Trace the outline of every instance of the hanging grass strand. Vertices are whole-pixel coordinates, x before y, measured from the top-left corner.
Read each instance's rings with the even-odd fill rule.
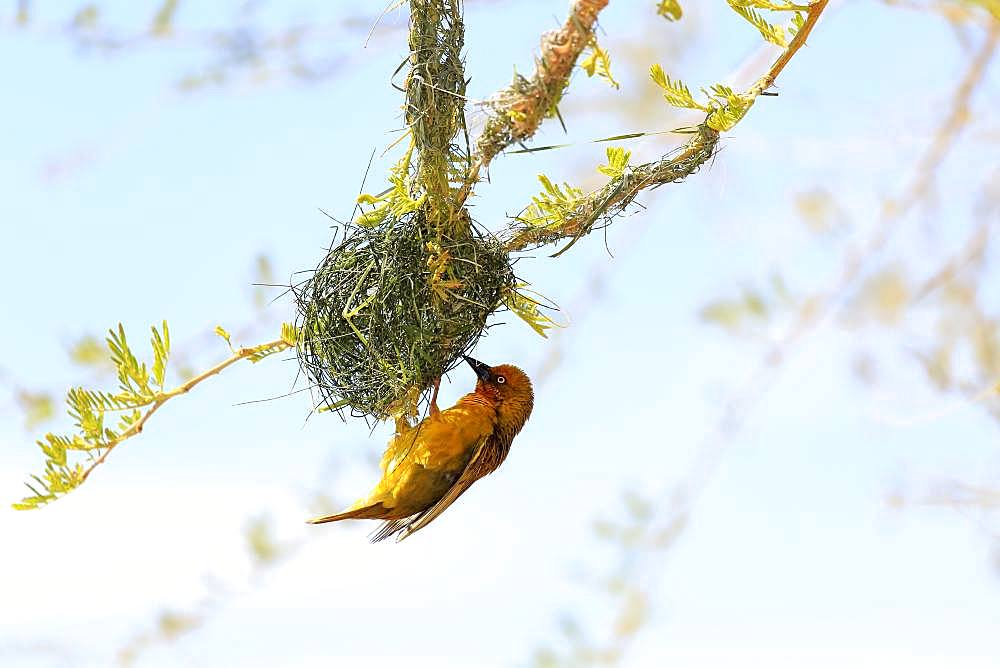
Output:
[[[466,75],[461,53],[464,45],[464,26],[460,0],[411,0],[411,13],[409,34],[410,70],[406,85],[405,119],[412,133],[418,156],[415,167],[416,184],[427,194],[426,212],[429,224],[452,234],[462,231],[463,217],[456,214],[457,208],[453,205],[452,182],[461,182],[469,168],[469,146],[462,147],[454,143],[456,136],[465,130]]]

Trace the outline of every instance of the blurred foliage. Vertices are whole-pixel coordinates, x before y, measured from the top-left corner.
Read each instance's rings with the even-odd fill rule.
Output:
[[[900,218],[934,195],[934,175],[968,121],[990,119],[972,116],[968,100],[982,87],[984,70],[992,58],[1000,27],[986,23],[987,37],[971,36],[984,44],[970,56],[966,76],[959,82],[938,133],[929,135],[926,155],[915,164],[910,184],[895,201],[889,198],[875,222],[854,219],[828,183],[795,194],[793,206],[819,245],[830,250],[846,233],[872,233],[871,241],[847,248],[833,285],[819,290],[787,287],[778,265],[766,287],[745,288],[735,297],[725,296],[709,301],[701,310],[702,319],[727,331],[737,342],[757,338],[763,345],[759,370],[725,402],[710,436],[701,444],[695,463],[679,485],[637,504],[625,504],[625,511],[595,522],[595,531],[601,545],[614,547],[619,570],[590,583],[595,596],[611,596],[611,604],[601,622],[561,621],[561,643],[550,643],[535,654],[534,665],[541,667],[629,665],[627,650],[636,628],[645,625],[651,604],[657,598],[656,579],[663,566],[657,556],[672,545],[689,521],[694,497],[713,476],[723,451],[797,346],[821,325],[839,321],[849,328],[875,327],[896,341],[900,353],[923,366],[933,387],[979,405],[1000,419],[1000,317],[991,288],[998,266],[995,241],[1000,223],[997,173],[988,175],[975,208],[982,222],[969,232],[964,246],[950,256],[931,242],[937,253],[915,253],[903,242],[905,250],[888,253],[885,247]],[[898,506],[941,505],[988,515],[993,547],[1000,553],[1000,531],[995,530],[1000,486],[996,481],[977,484],[951,481],[922,494],[898,495],[891,501]],[[876,373],[876,360],[885,354],[883,349],[868,350],[869,337],[850,337],[856,349],[856,374],[865,382],[892,382],[892,377]],[[669,102],[685,108],[708,107],[694,98],[687,86],[655,71],[653,77]],[[977,21],[981,16],[971,2],[940,2],[933,8],[960,7],[948,20]],[[748,2],[743,6],[766,10],[768,3]],[[907,236],[911,245],[918,236],[914,225]],[[795,19],[790,35],[803,24]]]
[[[936,11],[950,21],[957,24],[985,19],[991,19],[1000,20],[1000,0],[882,0],[887,4],[924,11]]]
[[[85,367],[95,367],[101,370],[113,371],[114,369],[107,356],[105,347],[95,336],[87,334],[81,337],[72,344],[68,352],[70,359],[74,364]]]
[[[603,549],[610,549],[614,555],[611,569],[600,573],[585,573],[579,580],[606,603],[609,617],[595,626],[571,614],[564,613],[559,620],[559,633],[553,641],[536,650],[533,659],[534,668],[580,668],[588,666],[609,666],[625,664],[625,656],[629,645],[650,619],[656,591],[655,578],[643,578],[639,566],[653,554],[658,554],[672,546],[686,528],[688,516],[684,504],[671,505],[667,518],[663,516],[662,502],[627,490],[610,517],[597,518],[593,523],[594,536]]]
[[[165,0],[155,14],[150,29],[151,34],[157,37],[166,37],[172,32],[174,18],[179,5],[179,0]]]
[[[284,555],[288,548],[280,544],[274,534],[273,521],[266,515],[261,515],[250,520],[245,531],[245,535],[249,550],[255,564],[259,566],[266,566],[271,565]]]
[[[26,429],[32,429],[53,418],[55,414],[55,402],[50,394],[43,392],[33,392],[26,390],[19,390],[16,394],[17,402],[24,415],[24,425]]]
[[[144,654],[159,646],[168,645],[199,629],[241,589],[223,585],[215,577],[205,577],[206,581],[215,583],[197,603],[184,610],[164,609],[157,615],[152,628],[138,633],[126,641],[118,652],[118,664],[124,668],[135,665]],[[278,565],[302,545],[301,541],[294,543],[282,543],[275,535],[273,521],[267,514],[261,514],[248,521],[243,533],[250,560],[250,568],[246,581],[249,585]]]
[[[767,285],[759,289],[745,287],[739,296],[732,298],[719,298],[708,303],[701,309],[700,316],[705,322],[719,326],[730,333],[742,337],[766,332],[776,314],[790,312],[797,304],[780,274],[772,274]]]
[[[214,27],[189,28],[183,21],[185,3],[180,0],[147,0],[149,18],[143,26],[129,27],[116,23],[113,4],[104,2],[66,3],[66,22],[52,22],[49,8],[44,11],[28,0],[20,0],[13,25],[17,29],[62,34],[83,50],[114,54],[153,48],[199,49],[205,53],[205,64],[177,78],[176,87],[183,92],[244,83],[253,85],[287,79],[309,83],[325,80],[341,72],[350,59],[342,37],[346,34],[364,35],[375,22],[377,9],[349,12],[345,17],[325,22],[294,23],[265,29],[262,16],[273,2],[260,1],[237,3],[229,19]],[[382,20],[376,33],[399,30],[402,25]]]
[[[172,643],[201,626],[202,619],[199,615],[169,610],[165,610],[159,614],[153,629],[136,636],[120,649],[118,655],[118,664],[124,667],[134,666],[141,654],[157,645]]]
[[[659,0],[657,7],[657,13],[663,17],[670,21],[677,21],[681,19],[683,15],[683,11],[681,6],[677,0]]]
[[[822,188],[817,188],[799,193],[794,196],[794,204],[796,211],[808,229],[814,233],[824,235],[844,231],[848,224],[847,216],[834,197],[829,191]]]
[[[261,310],[268,304],[271,292],[270,288],[274,288],[275,276],[271,260],[266,254],[260,254],[255,258],[254,269],[254,274],[252,283],[254,287],[253,292],[253,303],[256,309]]]
[[[280,567],[320,535],[314,532],[306,533],[295,539],[283,539],[278,536],[273,517],[265,511],[250,518],[243,529],[242,537],[247,549],[249,568],[236,582],[230,577],[227,585],[217,576],[207,573],[203,580],[210,584],[202,598],[185,609],[165,609],[157,614],[151,628],[137,633],[124,643],[118,653],[118,664],[124,668],[135,665],[145,653],[157,647],[169,645],[204,626],[237,597],[251,588],[259,585],[267,574]],[[343,500],[331,498],[326,490],[340,486],[338,477],[345,467],[335,451],[329,455],[323,471],[312,490],[305,491],[305,504],[309,515],[332,513],[343,505]],[[377,471],[378,460],[374,458],[367,464]]]

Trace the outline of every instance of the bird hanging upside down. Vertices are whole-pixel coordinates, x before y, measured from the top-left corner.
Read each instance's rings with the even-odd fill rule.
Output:
[[[426,526],[443,512],[477,480],[496,470],[507,456],[513,440],[529,417],[533,406],[533,392],[530,380],[522,370],[512,365],[490,366],[466,356],[462,356],[478,376],[475,390],[459,399],[455,406],[441,412],[436,403],[440,378],[435,385],[427,417],[414,427],[404,420],[397,420],[395,436],[390,440],[381,462],[382,477],[370,494],[345,512],[309,520],[315,524],[351,519],[377,519],[386,521],[372,538],[373,543],[395,535],[400,541]]]

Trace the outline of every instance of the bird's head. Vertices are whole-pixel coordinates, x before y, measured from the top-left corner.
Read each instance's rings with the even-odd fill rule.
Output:
[[[496,406],[498,417],[498,425],[503,432],[511,432],[511,439],[523,426],[531,414],[534,396],[531,382],[527,375],[518,367],[507,364],[491,366],[467,356],[462,356],[474,370],[478,378],[475,393],[485,397]]]

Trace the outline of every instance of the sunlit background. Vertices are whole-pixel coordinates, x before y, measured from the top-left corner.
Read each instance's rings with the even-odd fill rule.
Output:
[[[634,211],[554,260],[546,248],[523,256],[516,272],[560,308],[566,327],[544,340],[516,318],[503,315],[475,351],[486,363],[518,363],[536,380],[536,410],[500,471],[480,482],[434,524],[402,543],[368,544],[369,523],[306,526],[317,509],[342,507],[368,491],[390,429],[317,413],[289,353],[230,370],[166,406],[76,492],[35,512],[10,510],[43,460],[33,441],[44,431],[66,429],[61,396],[70,386],[114,387],[98,345],[119,321],[142,352],[149,326],[168,319],[177,353],[174,372],[206,368],[230,354],[212,328],[222,324],[241,345],[273,339],[295,309],[280,287],[319,263],[332,236],[329,215],[348,219],[374,151],[366,189],[380,191],[402,123],[399,66],[406,57],[406,6],[379,17],[383,3],[285,1],[36,3],[22,0],[1,11],[0,281],[5,286],[0,331],[0,666],[893,666],[994,666],[1000,664],[1000,274],[1000,68],[996,56],[1000,7],[989,0],[835,1],[777,83],[778,96],[761,98],[708,166],[685,181],[644,193]],[[647,75],[654,62],[695,88],[722,81],[745,88],[778,53],[723,2],[685,2],[682,21],[666,22],[646,0],[609,3],[598,32],[622,89],[578,71],[560,110],[566,129],[549,120],[530,145],[572,144],[565,148],[499,157],[473,202],[476,220],[498,231],[531,200],[539,172],[580,187],[598,187],[607,136],[691,126],[704,116],[669,108]],[[541,34],[562,23],[567,0],[469,1],[466,9],[469,97],[479,102],[531,67]],[[685,137],[651,134],[625,143],[635,162],[654,160]],[[471,389],[474,376],[462,368],[445,379],[442,406]],[[469,124],[480,129],[485,112],[473,103]]]

